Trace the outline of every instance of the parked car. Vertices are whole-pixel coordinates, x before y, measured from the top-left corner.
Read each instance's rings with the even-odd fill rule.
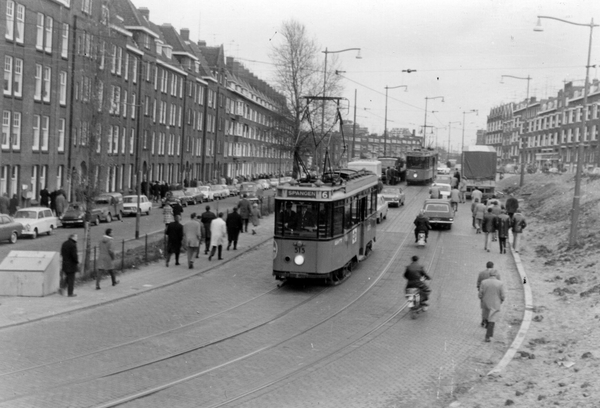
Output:
[[[453,176],[451,175],[437,175],[436,180],[435,178],[435,183],[440,183],[452,185],[453,180],[452,182]]]
[[[239,194],[239,188],[235,185],[231,184],[233,185],[228,185],[228,188],[230,192],[231,197],[232,196],[238,196]]]
[[[259,184],[252,182],[243,182],[240,186],[240,195],[246,195],[246,198],[251,202],[261,202],[264,192],[262,188]]]
[[[405,194],[401,188],[397,187],[385,187],[379,194],[384,200],[388,202],[388,206],[392,206],[399,207],[400,205],[404,205],[405,199]]]
[[[202,200],[205,201],[212,201],[216,198],[214,198],[214,193],[211,189],[210,186],[199,186],[201,187],[197,187],[200,191],[202,195]]]
[[[0,217],[0,241],[8,240],[12,244],[16,243],[18,239],[21,235],[24,228],[22,224],[13,220],[10,216],[2,214]]]
[[[171,196],[180,200],[182,206],[185,207],[189,205],[194,205],[194,201],[190,196],[186,195],[184,190],[173,190],[169,192]]]
[[[273,178],[269,180],[270,184],[273,188],[277,188],[275,187],[279,186],[280,182],[279,178]]]
[[[449,199],[451,194],[451,186],[450,184],[442,183],[437,183],[437,182],[432,184],[432,187],[436,186],[440,188],[440,192],[441,198],[445,199]]]
[[[63,227],[67,228],[73,226],[83,226],[85,219],[85,206],[83,203],[76,202],[69,204],[69,205],[63,214],[61,220]],[[99,217],[95,218],[97,219],[92,219],[92,223],[99,224]]]
[[[145,213],[149,216],[152,208],[152,204],[145,195],[140,195],[140,201],[139,210],[137,203],[138,195],[128,195],[123,198],[124,203],[123,208],[123,215],[136,215],[138,211],[141,213]]]
[[[98,219],[110,223],[115,218],[122,220],[123,200],[123,196],[119,193],[104,193],[95,200],[94,208],[92,211],[92,219]]]
[[[450,174],[450,168],[446,167],[438,167],[437,170],[437,174],[441,174],[443,175]]]
[[[451,229],[454,219],[455,213],[447,199],[426,199],[423,206],[424,215],[427,216],[432,227],[437,226],[444,227],[447,229]]]
[[[209,186],[211,191],[212,191],[214,199],[222,199],[228,197],[228,196],[222,186],[223,185],[213,185]]]
[[[28,207],[17,211],[14,217],[14,221],[21,223],[23,227],[22,235],[26,235],[31,236],[34,240],[39,234],[46,233],[50,236],[59,223],[59,219],[53,215],[51,210],[46,207]]]
[[[198,203],[202,203],[204,201],[202,192],[201,191],[198,187],[189,187],[184,189],[185,195],[192,198],[192,205],[194,205]]]
[[[220,185],[222,189],[224,197],[222,198],[226,198],[230,196],[231,194],[229,187],[226,185]]]
[[[378,195],[377,200],[377,223],[381,223],[384,219],[387,219],[388,209],[388,203],[382,196]]]
[[[271,186],[269,182],[265,179],[258,179],[257,181],[256,179],[256,184],[258,184],[260,185],[262,189],[267,189],[271,188]]]
[[[177,198],[173,196],[169,196],[165,198],[162,203],[161,208],[163,208],[167,205],[169,205],[172,207],[176,205],[176,204],[181,206],[183,208],[184,206],[179,198]]]

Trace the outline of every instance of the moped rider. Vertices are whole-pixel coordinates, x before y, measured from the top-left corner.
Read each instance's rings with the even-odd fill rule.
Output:
[[[415,243],[419,242],[418,241],[418,235],[419,231],[423,231],[425,234],[425,241],[427,243],[428,233],[431,228],[428,217],[424,215],[424,211],[425,210],[421,209],[414,222],[414,224],[416,227],[414,231],[415,237]]]
[[[406,288],[418,288],[420,292],[421,298],[421,306],[428,306],[427,302],[429,295],[431,291],[428,285],[423,281],[427,280],[431,280],[430,276],[426,273],[423,266],[418,263],[419,257],[415,255],[412,258],[412,263],[406,267],[404,277],[408,280]]]

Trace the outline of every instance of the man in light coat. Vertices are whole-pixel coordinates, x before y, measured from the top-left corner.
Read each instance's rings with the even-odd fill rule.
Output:
[[[482,281],[479,290],[479,298],[481,299],[482,317],[483,320],[487,321],[485,341],[489,342],[494,333],[495,323],[498,321],[501,309],[501,306],[505,299],[505,292],[503,283],[499,280],[499,276],[497,270],[491,270],[489,273],[489,278]]]
[[[218,248],[218,259],[222,261],[222,250],[223,246],[227,241],[227,230],[223,212],[220,212],[217,218],[212,221],[210,225],[211,235],[211,251],[209,257],[210,262],[216,251]]]
[[[113,265],[113,262],[115,258],[115,253],[112,245],[113,241],[112,232],[112,228],[107,228],[99,244],[98,270],[96,273],[96,290],[101,290],[100,283],[103,274],[104,275],[107,271],[111,276],[112,286],[116,286],[119,282],[115,277]]]
[[[486,269],[480,272],[477,279],[477,286],[476,284],[478,294],[479,296],[479,291],[481,287],[481,283],[486,279],[490,278],[492,270],[496,272],[498,281],[501,279],[499,274],[494,268],[494,263],[489,260],[486,264]],[[487,315],[484,314],[483,306],[481,306],[482,310],[482,317],[481,326],[485,328],[487,327]]]
[[[512,218],[511,226],[513,234],[513,248],[515,252],[519,253],[520,239],[522,234],[527,225],[525,218],[519,209],[517,209]]]
[[[184,241],[184,245],[187,249],[187,253],[188,265],[189,269],[193,269],[193,264],[194,260],[198,255],[200,244],[202,241],[201,227],[200,223],[196,221],[196,213],[191,213],[190,220],[183,225]]]

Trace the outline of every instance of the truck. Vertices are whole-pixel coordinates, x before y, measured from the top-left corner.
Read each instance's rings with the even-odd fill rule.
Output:
[[[378,160],[361,159],[363,160],[358,160],[349,162],[347,166],[348,169],[360,171],[358,170],[365,170],[369,171],[373,173],[379,177],[381,177],[382,173],[382,163]]]
[[[486,200],[495,197],[497,154],[496,149],[490,146],[478,145],[473,146],[466,146],[462,154],[462,172],[461,176],[466,184],[466,198],[471,198],[472,191],[476,188],[483,192],[482,200]]]

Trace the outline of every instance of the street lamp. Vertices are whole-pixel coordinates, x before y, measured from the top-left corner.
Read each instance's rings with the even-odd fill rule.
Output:
[[[325,132],[324,131],[325,107],[326,99],[325,100],[326,95],[327,73],[327,58],[328,54],[340,53],[350,51],[358,51],[356,59],[362,59],[360,52],[361,52],[361,48],[351,48],[335,51],[329,51],[326,47],[326,51],[321,51],[325,54],[324,67],[323,95],[322,112],[321,134],[324,139]],[[317,158],[316,157],[317,148],[315,146],[315,163]]]
[[[423,146],[421,147],[425,148],[426,146],[426,138],[427,118],[427,110],[428,100],[439,99],[441,99],[443,103],[444,101],[444,97],[442,96],[438,96],[434,97],[425,97],[426,102],[425,107],[425,113],[423,131]]]
[[[448,129],[449,130],[448,137],[448,146],[447,157],[447,161],[449,160],[450,150],[450,143],[451,125],[454,124],[459,124],[462,122],[458,121],[454,121],[456,122],[449,122]],[[462,159],[461,162],[462,164]]]
[[[471,113],[476,113],[477,117],[478,115],[478,110],[474,109],[473,109],[469,111],[463,111],[462,131],[462,135],[461,152],[461,168],[462,170],[464,164],[463,162],[463,158],[464,146],[464,142],[465,122],[465,115]]]
[[[407,92],[407,85],[400,85],[398,86],[391,87],[387,86],[385,88],[386,92],[385,113],[384,137],[384,152],[383,156],[386,157],[387,149],[386,151],[387,141],[387,116],[388,96],[388,90],[390,89],[394,89],[403,87],[405,88],[405,92]]]
[[[525,144],[523,136],[523,132],[522,130],[520,135],[521,147],[521,164],[520,183],[520,187],[524,186],[525,168],[525,162],[526,158],[525,151]],[[521,77],[509,75],[501,75],[501,84],[503,78],[507,77],[522,80],[527,80],[527,86],[526,105],[525,110],[523,114],[523,127],[526,123],[526,116],[529,104],[529,90],[530,80],[532,79],[529,75],[526,77]],[[522,127],[519,128],[522,129]]]
[[[581,183],[581,176],[583,164],[583,151],[584,149],[583,142],[586,131],[587,107],[588,94],[589,72],[591,55],[593,32],[593,28],[599,26],[594,24],[593,17],[589,24],[577,23],[572,22],[558,18],[546,16],[538,16],[538,21],[534,31],[540,32],[544,30],[541,25],[541,19],[551,19],[573,25],[588,27],[590,30],[585,79],[584,86],[583,115],[581,122],[581,129],[578,143],[577,158],[577,163],[575,181],[575,187],[573,201],[572,216],[569,243],[569,247],[573,247],[577,241],[577,227],[579,215],[579,210]]]

